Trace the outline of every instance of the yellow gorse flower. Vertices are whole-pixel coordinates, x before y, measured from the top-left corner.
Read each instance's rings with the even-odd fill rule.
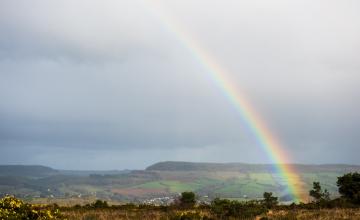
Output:
[[[61,214],[59,210],[57,209],[53,210],[46,206],[40,206],[27,204],[20,200],[12,196],[5,196],[4,198],[0,199],[0,219],[33,219],[46,220],[61,219]]]

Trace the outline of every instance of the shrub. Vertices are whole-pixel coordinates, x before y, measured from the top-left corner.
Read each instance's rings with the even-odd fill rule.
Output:
[[[330,199],[330,195],[326,188],[324,191],[323,191],[321,187],[320,182],[313,182],[313,190],[312,188],[309,192],[309,194],[315,201],[316,202],[320,203],[320,202],[324,203],[325,201],[329,201]]]
[[[338,178],[337,184],[339,188],[339,193],[345,198],[351,201],[352,202],[360,204],[360,174],[356,172],[354,173],[349,173],[342,176]]]
[[[35,220],[43,220],[62,219],[61,213],[60,213],[59,209],[55,208],[50,209],[50,206],[44,206],[44,207],[27,204],[20,200],[12,196],[6,196],[0,200],[0,219],[16,220],[20,219]]]
[[[91,207],[96,208],[108,208],[109,206],[107,202],[105,201],[100,200],[96,200],[95,202],[91,204]]]
[[[271,208],[277,205],[278,203],[278,197],[273,196],[273,193],[271,192],[264,192],[263,196],[264,198],[263,202],[264,204],[267,208]]]
[[[215,215],[220,219],[229,217],[242,218],[249,218],[254,217],[261,214],[266,213],[267,209],[257,201],[250,201],[246,202],[232,201],[225,199],[221,199],[217,198],[212,201],[211,206],[211,212]]]
[[[195,195],[195,193],[191,192],[184,192],[180,194],[182,195],[181,196],[179,200],[180,200],[180,206],[188,208],[190,208],[194,206],[196,202]]]

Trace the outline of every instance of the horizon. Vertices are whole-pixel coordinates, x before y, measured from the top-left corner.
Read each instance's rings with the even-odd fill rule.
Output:
[[[193,162],[187,161],[160,161],[155,163],[146,166],[142,168],[133,169],[131,168],[121,168],[99,169],[64,169],[56,167],[53,167],[42,164],[0,164],[0,166],[38,166],[50,168],[55,170],[64,171],[128,171],[145,170],[151,166],[156,164],[163,163],[183,163],[200,164],[204,164],[225,165],[231,165],[229,164],[239,165],[243,164],[244,165],[254,165],[273,166],[277,164],[271,163],[254,163],[232,162],[227,162],[223,163],[219,162],[197,162],[191,161]],[[307,164],[291,163],[287,165],[302,166],[354,166],[359,166],[360,168],[360,164],[338,164],[334,163],[316,164]]]

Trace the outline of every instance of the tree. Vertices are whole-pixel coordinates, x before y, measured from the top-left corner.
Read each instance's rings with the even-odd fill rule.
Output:
[[[263,196],[264,198],[264,203],[267,208],[271,208],[277,205],[278,203],[278,197],[273,196],[273,193],[271,192],[264,192]]]
[[[338,178],[337,184],[339,192],[343,197],[351,201],[356,203],[360,203],[360,174],[356,172],[354,173],[348,173]]]
[[[186,207],[191,207],[195,205],[196,201],[195,197],[195,193],[191,192],[184,192],[182,193],[181,194],[180,201],[180,205]]]
[[[94,208],[105,208],[109,207],[108,203],[105,201],[100,200],[96,200],[95,202],[90,205]]]
[[[330,199],[330,194],[326,188],[324,191],[323,191],[321,187],[320,182],[313,182],[313,189],[310,190],[309,193],[310,196],[313,197],[316,202],[327,201],[331,200]]]

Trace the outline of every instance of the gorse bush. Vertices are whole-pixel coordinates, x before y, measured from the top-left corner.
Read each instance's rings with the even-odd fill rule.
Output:
[[[48,206],[44,207],[36,206],[28,204],[12,196],[6,196],[0,200],[0,219],[13,220],[45,220],[62,219],[60,211],[56,208],[52,208]]]

